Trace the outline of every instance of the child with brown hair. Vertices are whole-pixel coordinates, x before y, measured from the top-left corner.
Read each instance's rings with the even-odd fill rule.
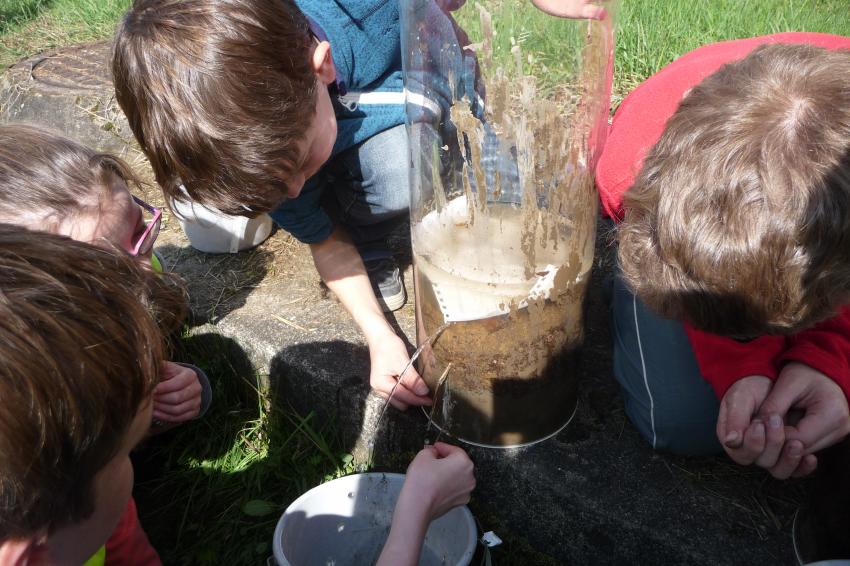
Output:
[[[278,225],[310,247],[318,273],[363,331],[370,351],[370,384],[386,397],[409,360],[407,349],[381,311],[398,309],[406,302],[400,272],[384,240],[406,216],[409,201],[408,148],[404,119],[398,3],[381,0],[352,0],[330,3],[313,0],[136,0],[116,31],[112,69],[117,98],[168,199],[191,200],[229,214],[251,216],[269,212]],[[412,367],[392,399],[397,408],[429,404],[428,388]]]
[[[80,564],[94,555],[94,563],[159,564],[159,559],[139,526],[132,497],[133,473],[128,454],[149,430],[155,389],[159,386],[163,349],[162,333],[179,326],[185,301],[178,287],[125,254],[74,241],[58,235],[31,232],[18,226],[0,224],[0,396],[3,400],[0,427],[0,564]]]
[[[72,140],[37,126],[13,124],[0,126],[0,222],[21,226],[33,230],[45,231],[101,246],[122,249],[145,265],[153,260],[153,245],[159,231],[160,211],[130,194],[128,184],[139,184],[130,168],[121,160],[111,155],[98,153]],[[162,381],[156,388],[152,413],[155,425],[153,432],[202,416],[211,402],[211,390],[207,377],[200,369],[190,365],[163,361]]]
[[[337,2],[310,0],[136,0],[116,31],[112,67],[117,98],[168,199],[179,201],[187,199],[236,215],[254,216],[268,211],[279,226],[310,247],[318,273],[363,331],[370,353],[370,385],[385,398],[398,382],[392,401],[397,408],[430,404],[428,388],[412,366],[399,376],[409,359],[406,347],[382,313],[402,307],[406,296],[400,272],[384,240],[405,219],[409,204],[409,151],[406,133],[398,1],[348,0]],[[564,17],[602,17],[605,11],[588,0],[535,0],[539,9]],[[437,0],[436,5],[445,12],[458,8],[464,0]]]
[[[157,565],[161,562],[140,527],[132,498],[133,468],[128,455],[147,433],[162,368],[163,334],[179,326],[185,301],[177,285],[169,284],[167,275],[156,274],[118,250],[101,248],[45,232],[31,232],[18,226],[0,224],[0,397],[4,402],[0,423],[0,563],[18,566],[30,564],[116,564]],[[429,522],[467,500],[475,484],[471,461],[462,449],[440,443],[422,450],[411,463],[380,564],[416,564]]]
[[[620,211],[618,199],[643,160],[643,167],[624,197],[625,217],[619,229],[622,280],[616,281],[612,309],[615,344],[615,373],[625,392],[627,413],[654,446],[682,453],[710,453],[723,447],[738,463],[762,465],[778,477],[809,474],[817,464],[814,453],[850,433],[846,395],[850,394],[850,311],[844,306],[850,297],[850,57],[850,39],[818,34],[791,34],[715,44],[688,54],[641,85],[620,107],[596,175],[605,208],[616,216]],[[719,405],[703,378],[714,387]]]
[[[709,45],[687,54],[645,82],[625,100],[618,111],[596,173],[605,211],[623,219],[619,229],[620,276],[615,279],[611,310],[614,339],[614,373],[624,392],[627,415],[654,447],[684,454],[726,453],[739,464],[761,466],[778,478],[807,475],[820,466],[831,467],[822,477],[846,477],[846,468],[837,473],[850,429],[850,77],[850,38],[808,33],[790,33]],[[813,500],[818,511],[808,515],[820,525],[809,530],[823,537],[837,525],[846,530],[848,496],[843,481],[829,484],[830,497],[845,506],[841,516],[828,512],[823,498]],[[820,558],[850,558],[845,538],[828,537],[819,550],[832,545],[839,553]]]

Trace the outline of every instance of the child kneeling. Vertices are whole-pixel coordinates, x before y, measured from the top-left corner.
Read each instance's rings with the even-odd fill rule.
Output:
[[[625,187],[625,217],[619,230],[621,277],[616,280],[612,306],[616,376],[622,387],[629,416],[653,447],[686,454],[712,453],[724,449],[737,463],[761,465],[778,478],[808,474],[818,465],[815,453],[839,441],[850,432],[847,397],[850,393],[850,211],[850,53],[850,39],[820,34],[782,34],[707,46],[685,56],[644,83],[621,105],[597,172],[604,207],[615,216],[621,213],[618,197]]]

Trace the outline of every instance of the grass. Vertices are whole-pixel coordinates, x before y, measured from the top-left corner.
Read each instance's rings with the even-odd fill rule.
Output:
[[[850,11],[845,0],[693,0],[686,2],[647,0],[621,0],[617,13],[618,21],[616,48],[615,92],[619,98],[653,73],[683,53],[709,42],[787,31],[815,31],[850,36]],[[62,45],[109,38],[115,24],[132,0],[0,0],[0,68],[4,68],[25,56]],[[563,22],[542,16],[527,3],[520,4],[514,0],[481,0],[481,4],[498,17],[503,29],[497,37],[497,49],[508,62],[510,58],[511,39],[522,47],[526,62],[535,74],[555,80],[565,75],[558,70],[564,68],[563,54],[572,52],[579,35],[564,32]],[[475,42],[479,31],[477,3],[471,0],[456,14]]]
[[[846,0],[691,0],[687,2],[648,0],[622,0],[619,15],[620,30],[617,36],[616,67],[616,92],[622,96],[643,80],[680,55],[707,43],[789,31],[808,31],[850,36],[850,11]]]
[[[808,31],[850,36],[850,11],[845,0],[693,0],[689,2],[646,0],[621,0],[616,11],[617,21],[614,92],[619,99],[649,76],[684,53],[711,42],[790,31]],[[495,63],[509,70],[516,66],[511,49],[518,45],[522,52],[522,63],[526,70],[546,82],[558,84],[571,81],[569,62],[564,57],[577,55],[584,27],[542,15],[527,2],[521,4],[513,0],[482,0],[468,3],[455,15],[474,43],[482,40],[478,5],[485,7],[499,24],[493,41]]]
[[[59,46],[94,41],[107,38],[111,35],[118,20],[131,4],[133,0],[0,0],[0,70],[27,56]]]
[[[136,482],[135,492],[143,525],[165,564],[260,564],[271,554],[271,539],[276,522],[286,506],[300,494],[323,481],[352,472],[351,456],[343,453],[329,423],[319,423],[312,415],[300,416],[288,406],[279,404],[263,385],[264,377],[255,373],[241,348],[233,341],[214,333],[183,336],[176,358],[197,364],[205,369],[212,383],[214,398],[209,412],[204,418],[152,439],[135,454]]]

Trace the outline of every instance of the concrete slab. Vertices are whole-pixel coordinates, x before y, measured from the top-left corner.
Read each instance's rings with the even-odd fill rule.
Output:
[[[62,132],[93,148],[118,154],[125,157],[141,155],[128,124],[115,99],[108,67],[110,46],[106,41],[85,45],[65,47],[33,56],[14,65],[0,76],[0,123],[19,122],[42,124]]]

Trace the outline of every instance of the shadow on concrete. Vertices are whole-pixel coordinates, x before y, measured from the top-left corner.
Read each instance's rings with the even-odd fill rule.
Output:
[[[163,257],[166,269],[180,275],[187,283],[191,313],[189,323],[194,326],[206,323],[214,323],[245,304],[248,296],[265,277],[274,258],[274,254],[266,249],[256,248],[235,254],[209,254],[196,250],[190,246],[180,247],[171,244],[157,247],[156,251]]]
[[[383,470],[404,470],[412,455],[421,448],[424,438],[424,418],[421,412],[412,408],[403,413],[389,406],[382,421],[378,422],[385,401],[372,392],[369,385],[369,354],[367,346],[336,340],[298,344],[283,349],[271,360],[269,377],[275,400],[288,403],[303,415],[313,411],[321,422],[331,423],[341,435],[342,445],[354,456],[357,463],[363,465],[371,464]]]

